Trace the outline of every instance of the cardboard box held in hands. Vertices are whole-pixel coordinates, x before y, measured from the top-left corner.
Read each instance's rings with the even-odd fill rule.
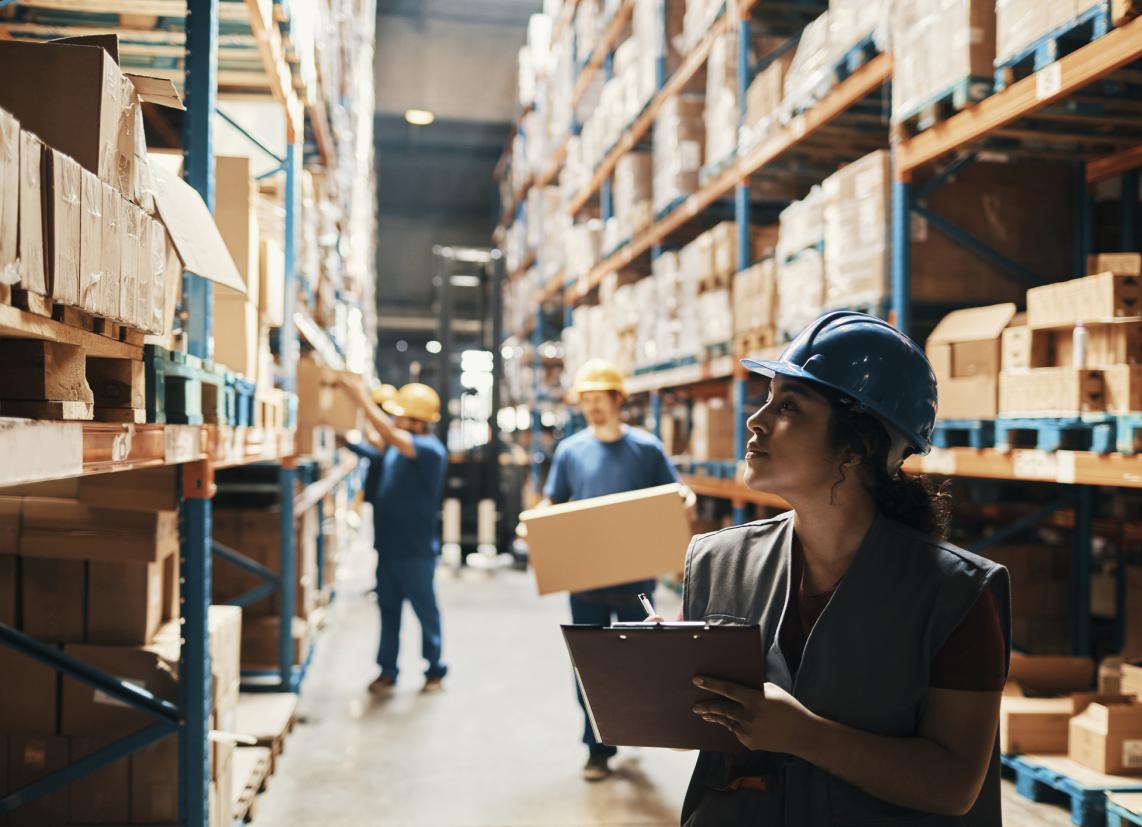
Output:
[[[527,529],[527,541],[539,593],[578,592],[651,578],[677,571],[683,566],[685,553],[692,535],[678,483],[566,503],[546,508],[526,511],[519,516]]]

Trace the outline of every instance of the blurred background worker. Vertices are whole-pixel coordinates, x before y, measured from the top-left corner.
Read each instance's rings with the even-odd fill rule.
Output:
[[[373,508],[374,544],[377,554],[377,596],[382,621],[377,659],[381,674],[370,684],[370,691],[388,693],[397,681],[402,608],[406,599],[411,605],[422,628],[422,654],[427,663],[425,692],[440,689],[447,669],[442,659],[442,632],[434,580],[440,544],[436,523],[447,469],[447,451],[430,429],[440,420],[440,400],[435,391],[423,384],[411,383],[394,393],[384,384],[370,392],[360,380],[345,385],[367,415],[370,443],[346,444],[355,453],[371,460],[364,491]]]
[[[577,372],[572,392],[588,425],[587,429],[566,438],[556,448],[540,507],[678,482],[678,476],[658,438],[644,430],[627,427],[619,417],[626,397],[622,375],[618,368],[605,360],[591,358]],[[640,592],[653,593],[657,581],[652,579],[570,594],[572,623],[609,626],[613,621],[640,621],[646,617],[637,596]],[[590,751],[582,776],[589,781],[601,780],[610,775],[609,760],[618,750],[597,742],[580,693],[579,702],[584,711],[583,741]],[[687,488],[683,488],[682,494],[692,517],[697,497]]]

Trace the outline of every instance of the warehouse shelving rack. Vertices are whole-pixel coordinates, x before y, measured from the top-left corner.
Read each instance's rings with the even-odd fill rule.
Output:
[[[1089,186],[1118,175],[1122,183],[1120,249],[1137,250],[1138,169],[1142,166],[1142,130],[1135,119],[1108,116],[1098,95],[1085,94],[1092,84],[1107,79],[1136,95],[1142,54],[1142,19],[1134,19],[963,111],[910,137],[885,135],[882,147],[894,153],[892,294],[883,307],[900,330],[910,331],[916,306],[911,297],[910,216],[915,212],[965,248],[1028,281],[1035,276],[928,209],[923,199],[982,154],[1000,152],[1013,157],[1075,159],[1076,226],[1075,273],[1085,272],[1085,257],[1094,244]],[[1068,488],[1060,499],[990,536],[988,545],[1012,536],[1064,510],[1070,512],[1073,532],[1072,612],[1076,653],[1087,653],[1092,524],[1098,487],[1142,488],[1142,458],[1090,452],[951,448],[908,460],[908,470],[952,477],[1065,484]],[[608,272],[638,264],[658,249],[665,239],[733,191],[741,266],[749,265],[749,177],[774,165],[824,130],[844,125],[844,115],[887,89],[892,77],[892,54],[878,54],[844,79],[815,104],[751,149],[742,152],[677,208],[659,219],[593,268],[582,283],[564,285],[554,278],[541,293],[542,304],[562,297],[565,311],[592,292]],[[751,77],[746,67],[751,25],[773,5],[755,0],[733,1],[595,171],[587,185],[570,200],[573,217],[597,197],[604,217],[609,215],[609,178],[619,157],[646,137],[664,97],[681,88],[707,60],[713,39],[739,23],[739,101],[743,104]],[[629,379],[630,392],[649,394],[650,419],[657,432],[663,392],[729,380],[735,416],[735,455],[744,455],[748,375],[733,361],[678,367]],[[730,501],[736,523],[747,519],[746,505],[785,508],[781,499],[748,489],[740,481],[690,475],[683,478],[698,494]],[[534,323],[521,332],[541,343],[542,306]],[[913,177],[939,162],[945,164],[914,187]],[[1121,641],[1124,583],[1120,581],[1118,622]]]
[[[0,428],[0,444],[12,462],[3,475],[4,486],[168,465],[180,465],[180,603],[181,637],[178,700],[174,704],[98,670],[1,623],[0,642],[154,717],[156,722],[43,779],[0,798],[0,814],[52,792],[174,732],[179,736],[179,825],[201,827],[208,823],[211,675],[207,622],[211,593],[211,559],[218,552],[241,564],[257,565],[232,550],[219,550],[212,542],[211,504],[215,470],[254,463],[276,464],[281,501],[281,572],[271,574],[262,596],[279,591],[281,637],[276,681],[256,687],[296,692],[305,669],[294,667],[291,635],[295,590],[281,585],[296,581],[295,515],[315,506],[321,519],[323,498],[348,480],[355,465],[344,460],[323,477],[309,467],[299,470],[292,427],[283,428],[16,421],[7,419]],[[279,333],[280,387],[295,391],[298,351],[296,319],[305,313],[294,305],[298,278],[297,245],[301,166],[306,125],[314,137],[317,157],[331,165],[335,152],[322,90],[313,90],[308,104],[301,104],[300,83],[287,61],[282,32],[289,33],[290,18],[284,3],[247,0],[156,0],[148,4],[149,13],[186,21],[183,29],[119,30],[108,26],[108,16],[122,13],[121,3],[87,0],[70,9],[58,2],[40,4],[34,0],[20,5],[56,16],[48,22],[0,19],[0,38],[42,39],[112,31],[122,37],[124,66],[138,66],[183,83],[187,108],[183,126],[184,176],[213,210],[213,116],[220,87],[249,98],[271,96],[284,107],[287,148],[277,171],[285,173],[285,322]],[[123,356],[126,345],[6,306],[0,306],[0,333],[81,344],[95,355]],[[207,358],[211,334],[212,283],[185,273],[180,313],[189,354]],[[43,464],[34,447],[51,442],[54,465]],[[307,486],[295,494],[300,472]],[[319,565],[326,552],[319,539]],[[220,71],[220,57],[231,65]]]

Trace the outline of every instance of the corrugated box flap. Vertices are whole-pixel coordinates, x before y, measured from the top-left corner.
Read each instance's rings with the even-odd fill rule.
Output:
[[[124,73],[132,82],[141,101],[185,111],[185,107],[173,82],[167,78],[128,73]]]
[[[244,283],[210,212],[197,192],[184,181],[161,165],[154,165],[153,170],[156,185],[155,200],[161,219],[166,227],[176,251],[186,270],[244,295],[246,291]]]
[[[928,339],[928,344],[943,344],[957,342],[997,339],[1011,322],[1016,313],[1016,305],[1010,302],[996,305],[954,311],[943,318],[937,325]]]

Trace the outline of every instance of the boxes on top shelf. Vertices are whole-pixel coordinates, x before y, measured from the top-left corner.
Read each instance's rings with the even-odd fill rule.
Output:
[[[891,252],[890,234],[892,203],[890,186],[891,156],[888,151],[878,151],[843,167],[822,182],[826,288],[825,307],[871,304],[890,294]]]
[[[1000,65],[1017,56],[1020,52],[1057,28],[1064,25],[1093,5],[1091,0],[995,0],[996,33],[996,48],[995,63]]]
[[[696,94],[679,94],[667,98],[660,109],[654,125],[653,138],[653,210],[657,216],[677,200],[692,194],[698,190],[705,144],[704,97]]]
[[[18,121],[9,113],[0,108],[0,285],[11,285],[19,282],[19,232],[20,166],[20,151],[21,133]]]
[[[24,289],[42,296],[48,294],[42,201],[43,189],[42,160],[45,148],[42,142],[32,133],[20,130],[20,176],[18,245],[20,286]]]
[[[741,128],[739,142],[741,149],[750,148],[766,138],[772,128],[778,124],[784,92],[785,77],[793,58],[793,50],[786,50],[775,58],[753,78],[748,88],[746,96],[746,112]]]
[[[793,58],[785,75],[784,84],[783,106],[787,111],[795,112],[808,108],[831,88],[834,79],[829,46],[829,10],[804,27]]]
[[[713,40],[706,66],[706,94],[704,114],[706,129],[704,167],[713,167],[733,156],[737,146],[737,131],[739,116],[737,97],[737,78],[739,54],[738,35],[734,29],[729,28]]]
[[[1120,318],[1133,318],[1142,314],[1142,292],[1138,276],[1117,274],[1109,272],[1032,288],[1027,291],[1028,324],[1033,328],[1067,327],[1082,322],[1103,322]]]
[[[926,352],[936,377],[940,393],[938,419],[964,419],[995,418],[999,407],[999,382],[1002,334],[1015,317],[1017,309],[1012,302],[998,305],[954,311],[943,318],[928,338]]]

